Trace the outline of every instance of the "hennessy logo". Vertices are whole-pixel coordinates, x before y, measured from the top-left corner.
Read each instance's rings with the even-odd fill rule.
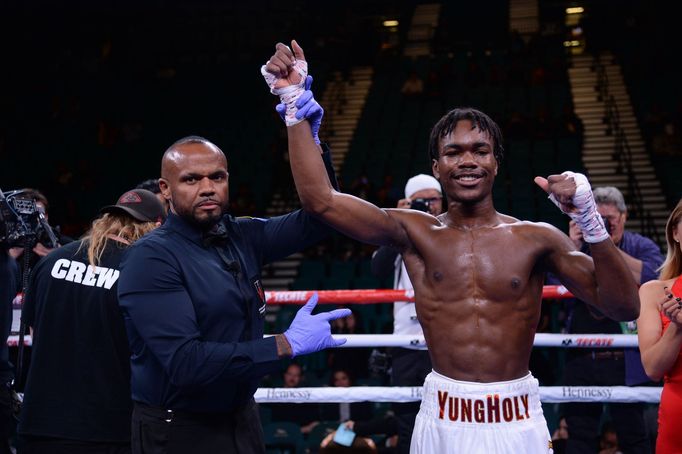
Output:
[[[524,420],[530,418],[529,409],[528,394],[500,399],[498,394],[488,394],[485,399],[477,399],[463,398],[449,395],[447,391],[438,390],[439,419],[448,419],[451,421],[485,423],[498,423],[502,421],[508,422]]]

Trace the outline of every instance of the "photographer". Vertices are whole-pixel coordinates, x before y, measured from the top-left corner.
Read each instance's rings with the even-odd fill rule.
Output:
[[[46,221],[50,221],[48,212],[49,204],[48,200],[44,194],[37,189],[29,188],[24,188],[21,193],[21,197],[27,199],[31,199],[35,201],[36,208],[43,213]],[[54,248],[49,244],[49,240],[46,235],[42,235],[33,247],[31,258],[29,263],[31,268],[43,257],[50,253]],[[59,228],[53,228],[53,232],[57,238],[57,247],[70,243],[73,239],[63,235],[59,232]],[[14,247],[9,250],[11,256],[18,260],[22,255],[24,251],[24,247]]]
[[[56,248],[73,240],[59,234],[59,229],[53,229],[48,222],[48,200],[39,190],[28,188],[5,192],[0,191],[0,244],[9,256],[16,260],[18,295],[15,301],[21,302],[26,284],[31,271],[38,261]],[[22,391],[26,376],[27,364],[29,363],[31,350],[12,346],[9,350],[9,359],[19,370],[15,371],[15,387],[18,391]],[[11,315],[10,322],[11,327],[14,314],[10,306]],[[24,256],[26,250],[30,251],[25,259]]]
[[[422,386],[425,378],[432,370],[431,362],[427,350],[404,348],[393,348],[392,353],[392,386]],[[440,183],[432,176],[420,174],[409,179],[405,187],[405,198],[398,202],[397,207],[420,210],[438,217],[442,212],[442,195]],[[372,273],[381,279],[394,274],[394,288],[409,290],[413,288],[402,260],[397,250],[383,245],[373,255],[371,265]],[[398,428],[398,453],[409,453],[410,442],[416,415],[419,409],[419,402],[394,404]],[[394,334],[401,335],[409,334],[418,337],[424,336],[417,318],[414,302],[394,302]]]
[[[639,349],[568,349],[564,376],[564,385],[583,386],[634,386],[649,382],[642,365]],[[613,242],[617,246],[638,285],[657,278],[657,270],[663,260],[658,246],[650,239],[626,230],[627,208],[622,194],[616,187],[600,187],[593,190],[597,210],[602,217]],[[597,452],[600,422],[604,405],[600,403],[567,403],[565,413],[570,433],[567,448],[567,453],[584,453]],[[626,452],[647,453],[651,452],[643,418],[644,403],[610,404],[610,414],[617,432],[620,448]],[[599,313],[580,300],[575,300],[568,316],[569,333],[616,334],[636,334],[636,322],[616,322]],[[580,251],[590,254],[580,230],[572,220],[569,226],[569,236]],[[550,277],[548,283],[555,284],[559,282]]]
[[[18,430],[22,446],[21,454],[64,453],[129,453],[132,404],[130,386],[130,353],[123,319],[118,304],[117,290],[122,256],[127,248],[141,237],[160,225],[164,215],[163,206],[152,192],[136,189],[123,194],[116,204],[101,208],[102,216],[92,222],[91,228],[83,239],[58,249],[39,262],[32,272],[23,310],[22,321],[33,328],[33,349]]]
[[[11,452],[9,446],[9,438],[12,426],[12,412],[10,390],[10,384],[13,378],[13,366],[9,359],[9,350],[6,342],[10,332],[12,317],[12,302],[19,289],[17,264],[4,246],[0,245],[0,340],[3,344],[0,344],[0,454],[6,454]]]

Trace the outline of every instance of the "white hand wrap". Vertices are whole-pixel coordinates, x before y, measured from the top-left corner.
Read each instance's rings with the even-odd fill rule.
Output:
[[[576,209],[571,212],[565,212],[554,196],[554,194],[550,194],[549,199],[566,214],[574,220],[581,230],[585,241],[589,243],[597,243],[606,240],[610,236],[604,224],[602,217],[598,212],[589,181],[583,174],[566,171],[561,174],[574,178],[576,185],[576,191],[571,202]]]
[[[298,120],[295,116],[297,109],[295,104],[299,97],[303,94],[305,90],[304,86],[308,71],[308,66],[306,61],[301,60],[297,60],[292,68],[302,77],[299,83],[280,88],[275,88],[275,84],[280,79],[267,71],[266,68],[267,63],[261,67],[261,73],[270,89],[271,93],[279,96],[282,103],[286,104],[285,122],[287,126],[291,126],[301,122],[303,119]]]

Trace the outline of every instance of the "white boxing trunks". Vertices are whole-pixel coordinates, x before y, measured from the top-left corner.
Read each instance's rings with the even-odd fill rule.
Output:
[[[553,453],[550,436],[540,403],[538,381],[530,374],[517,380],[489,383],[474,383],[454,380],[432,371],[425,380],[420,410],[417,416],[412,437],[410,454],[454,453],[479,454],[544,454]]]

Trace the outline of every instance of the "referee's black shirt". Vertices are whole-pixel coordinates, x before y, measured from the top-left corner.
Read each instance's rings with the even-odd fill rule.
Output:
[[[119,287],[119,300],[123,311],[132,352],[132,400],[163,408],[193,412],[228,412],[251,400],[262,376],[280,369],[274,337],[263,338],[265,301],[260,279],[261,267],[265,264],[283,258],[316,242],[329,233],[329,228],[300,210],[287,215],[268,219],[222,217],[230,238],[225,246],[204,246],[200,229],[171,213],[163,225],[134,244],[126,253],[122,266]]]

